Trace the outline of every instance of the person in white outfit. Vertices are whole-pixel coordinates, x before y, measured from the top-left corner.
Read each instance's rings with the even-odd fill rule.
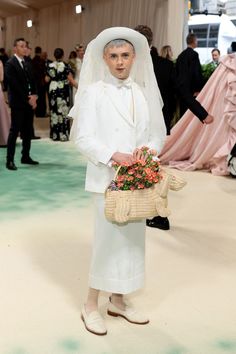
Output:
[[[86,181],[86,190],[94,193],[95,217],[95,228],[94,243],[90,273],[88,297],[81,314],[87,330],[98,335],[105,335],[107,331],[104,320],[98,310],[98,299],[100,290],[111,293],[107,313],[112,316],[120,316],[132,323],[139,324],[145,324],[149,322],[148,318],[137,311],[125,302],[124,295],[131,293],[144,286],[145,262],[145,220],[123,224],[118,224],[108,221],[104,214],[104,192],[114,176],[114,170],[111,165],[113,161],[118,163],[125,162],[131,164],[138,158],[143,158],[141,148],[146,145],[153,152],[160,152],[165,140],[166,130],[162,112],[162,101],[156,81],[151,60],[149,47],[146,38],[136,31],[123,27],[113,27],[102,31],[87,47],[80,76],[80,89],[76,96],[75,104],[70,113],[74,119],[71,132],[71,136],[80,152],[88,158]]]
[[[83,45],[81,44],[77,44],[79,45],[76,45],[75,49],[77,57],[76,58],[76,77],[79,81],[79,77],[81,69],[84,56],[85,52],[85,49]]]

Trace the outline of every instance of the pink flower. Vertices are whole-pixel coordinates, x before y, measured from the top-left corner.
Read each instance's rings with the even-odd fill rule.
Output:
[[[139,160],[138,162],[141,166],[145,166],[146,165],[146,161],[143,159]]]
[[[121,166],[127,166],[128,167],[129,166],[128,162],[124,161],[121,163]]]
[[[150,175],[152,173],[152,169],[149,167],[148,167],[144,169],[144,172],[148,175]]]
[[[124,181],[125,177],[124,175],[118,175],[117,177],[117,181],[120,182]]]

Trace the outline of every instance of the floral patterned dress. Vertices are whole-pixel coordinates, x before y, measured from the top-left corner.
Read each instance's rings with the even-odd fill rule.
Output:
[[[67,141],[69,138],[70,127],[70,123],[68,118],[68,114],[70,107],[70,99],[69,82],[66,78],[71,71],[70,67],[65,63],[61,61],[55,61],[50,63],[48,67],[47,74],[50,78],[49,91],[49,102],[51,114],[50,121],[50,138],[55,141]]]

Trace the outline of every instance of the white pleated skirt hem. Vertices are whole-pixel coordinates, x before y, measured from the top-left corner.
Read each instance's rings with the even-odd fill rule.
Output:
[[[89,277],[89,285],[91,288],[98,289],[102,291],[119,294],[128,294],[133,292],[143,287],[144,285],[145,277],[144,273],[142,274],[141,274],[135,278],[131,279],[120,280],[114,279],[107,279],[95,277],[91,275]]]

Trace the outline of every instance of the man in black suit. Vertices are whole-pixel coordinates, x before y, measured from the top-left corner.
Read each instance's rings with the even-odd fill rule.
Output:
[[[38,46],[36,47],[35,48],[35,55],[33,59],[32,58],[32,63],[33,73],[35,78],[37,90],[38,97],[37,104],[37,109],[36,107],[35,113],[36,117],[45,117],[46,115],[46,85],[45,78],[46,74],[45,61],[41,58],[42,52],[42,48]]]
[[[34,74],[34,73],[32,61],[31,55],[32,49],[28,41],[26,41],[26,56],[25,54],[24,59],[27,65],[28,69],[29,70]],[[40,137],[35,135],[34,122],[34,118],[33,116],[32,131],[31,136],[31,140],[36,140],[42,138]],[[39,101],[39,92],[37,87],[37,83],[35,75],[34,76],[34,81],[35,79],[37,93],[38,97],[37,102],[37,107],[38,109]]]
[[[156,78],[160,91],[163,101],[164,105],[162,109],[166,127],[168,136],[170,134],[171,124],[176,108],[175,85],[175,70],[174,65],[172,61],[167,59],[160,56],[156,48],[152,46],[150,52],[152,59],[155,74]]]
[[[7,145],[7,158],[6,167],[10,170],[17,170],[14,160],[16,142],[19,132],[20,132],[22,140],[22,154],[21,163],[26,164],[35,165],[39,163],[33,160],[30,156],[31,138],[34,110],[37,106],[36,101],[37,101],[36,88],[31,69],[27,64],[24,59],[26,52],[26,42],[23,38],[19,38],[14,41],[14,56],[7,61],[5,68],[5,75],[8,85],[9,104],[11,109],[11,125]]]
[[[145,36],[147,40],[150,47],[150,53],[152,58],[153,66],[156,78],[160,91],[163,101],[164,105],[162,109],[168,136],[170,134],[171,122],[175,111],[176,105],[174,89],[175,87],[175,79],[174,66],[173,62],[160,56],[159,55],[157,49],[152,45],[153,37],[153,32],[148,26],[144,25],[139,25],[135,27],[135,30],[139,32]]]
[[[187,47],[178,57],[176,63],[176,73],[177,81],[176,79],[177,89],[180,95],[180,116],[182,116],[191,105],[196,109],[196,106],[198,115],[194,112],[202,122],[209,114],[202,108],[198,108],[198,104],[195,105],[195,99],[202,88],[204,84],[198,53],[194,50],[197,46],[197,38],[195,34],[189,33],[186,39]]]
[[[175,78],[175,70],[173,62],[167,59],[160,57],[156,48],[152,45],[153,37],[153,32],[148,26],[144,25],[139,25],[135,27],[135,30],[139,32],[145,36],[147,40],[150,47],[150,54],[152,58],[153,66],[156,78],[160,91],[164,105],[162,109],[166,127],[167,133],[169,136],[171,127],[171,121],[173,117],[176,108],[175,91],[175,85],[176,87]],[[168,218],[164,217],[157,216],[152,219],[147,219],[146,224],[147,226],[159,228],[167,231],[170,227]]]
[[[156,48],[152,46],[153,35],[152,31],[148,26],[142,25],[138,25],[135,29],[146,37],[147,40],[150,47],[150,52],[152,59],[155,75],[162,97],[164,105],[163,108],[163,113],[167,130],[167,134],[170,134],[170,126],[176,107],[175,95],[177,95],[186,107],[185,110],[189,109],[204,123],[209,124],[213,121],[213,117],[207,114],[208,113],[194,97],[191,90],[187,88],[191,85],[191,81],[188,85],[188,76],[184,71],[184,66],[181,65],[181,73],[179,72],[177,76],[173,62],[167,59],[160,57]],[[191,49],[190,50],[190,44],[187,53],[190,52],[195,60],[198,59],[198,65],[192,68],[192,75],[190,80],[194,79],[194,86],[200,90],[200,86],[202,85],[201,78],[201,71],[199,75],[199,69],[200,63],[198,58],[198,54]],[[164,230],[168,230],[170,227],[168,218],[157,216],[152,219],[146,219],[146,225]],[[191,41],[194,35],[190,35]],[[196,42],[196,35],[194,39]],[[197,43],[193,44],[197,46]]]

